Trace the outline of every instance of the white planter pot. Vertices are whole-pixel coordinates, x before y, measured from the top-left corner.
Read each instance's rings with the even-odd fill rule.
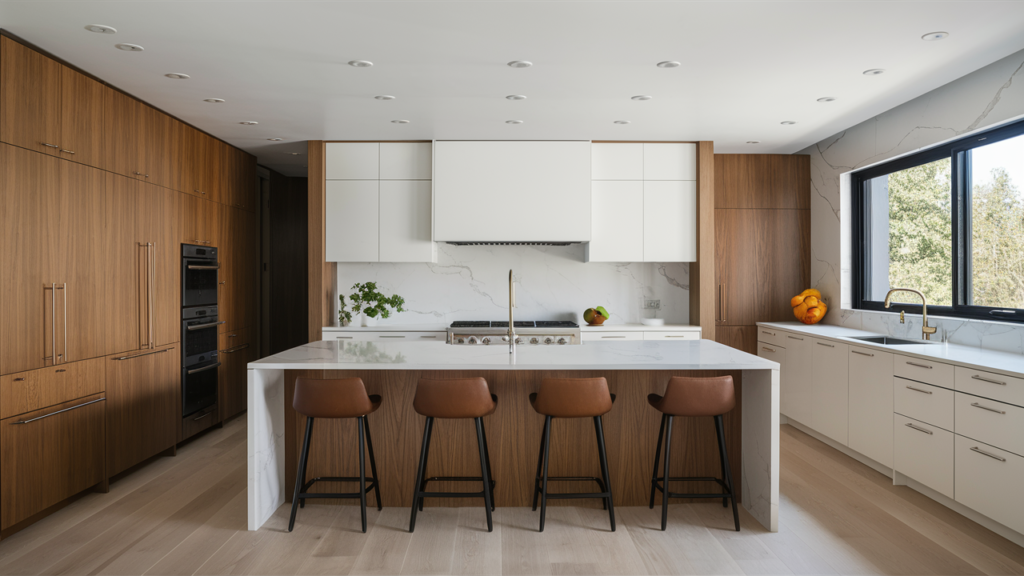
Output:
[[[376,326],[378,319],[374,317],[370,317],[362,313],[362,326],[367,327]]]

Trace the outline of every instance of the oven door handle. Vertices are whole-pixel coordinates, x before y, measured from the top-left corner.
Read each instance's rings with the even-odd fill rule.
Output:
[[[197,373],[203,372],[209,370],[220,367],[222,363],[218,362],[217,363],[201,368],[186,371],[186,375],[191,375]]]
[[[220,264],[214,265],[193,265],[191,264],[187,266],[187,270],[220,270]]]
[[[198,325],[193,325],[185,327],[187,331],[191,331],[209,328],[217,326],[226,323],[226,321],[221,321],[217,322]]]

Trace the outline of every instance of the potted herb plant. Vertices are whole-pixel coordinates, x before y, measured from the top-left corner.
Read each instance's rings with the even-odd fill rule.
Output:
[[[379,291],[375,282],[355,283],[351,288],[356,291],[349,295],[351,306],[350,310],[346,310],[346,300],[345,295],[339,295],[340,302],[339,319],[346,325],[350,326],[354,324],[353,318],[357,318],[361,326],[365,327],[375,324],[378,318],[388,318],[392,310],[399,312],[405,311],[403,307],[405,302],[404,298],[398,295],[386,296]]]

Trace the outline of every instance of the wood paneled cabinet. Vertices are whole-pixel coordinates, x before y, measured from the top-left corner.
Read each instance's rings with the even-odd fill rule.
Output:
[[[52,155],[58,155],[61,148],[61,79],[62,65],[6,37],[0,37],[0,141]]]
[[[221,419],[227,419],[240,413],[247,409],[247,365],[255,356],[254,343],[251,336],[255,330],[243,329],[234,330],[220,334],[220,356],[221,366],[219,370],[219,402]]]
[[[175,445],[180,417],[181,385],[180,351],[176,345],[122,355],[109,356],[105,359],[107,408],[106,474],[111,477],[138,463]]]

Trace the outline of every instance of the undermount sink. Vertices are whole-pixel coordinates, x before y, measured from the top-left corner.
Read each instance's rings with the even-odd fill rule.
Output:
[[[867,336],[865,337],[850,337],[852,339],[889,346],[906,345],[931,344],[936,344],[934,342],[923,340],[911,340],[882,336]]]

